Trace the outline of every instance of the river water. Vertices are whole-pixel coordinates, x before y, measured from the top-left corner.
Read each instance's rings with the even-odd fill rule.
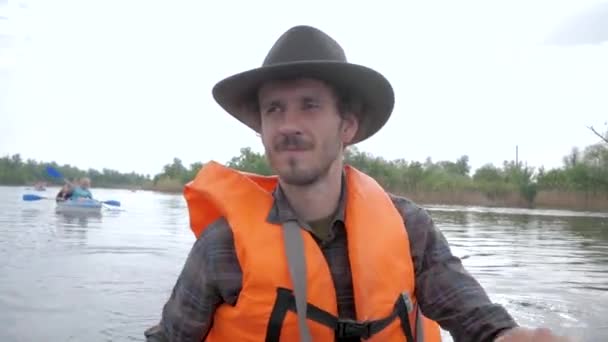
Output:
[[[22,202],[21,195],[32,191],[17,187],[0,187],[0,341],[143,341],[143,330],[158,321],[162,307],[168,297],[195,238],[189,230],[185,202],[181,196],[138,191],[94,189],[96,198],[123,202],[120,210],[104,210],[101,215],[78,216],[56,213],[53,201]],[[608,341],[608,214],[533,210],[427,206],[437,225],[450,241],[454,254],[463,258],[463,263],[487,290],[493,300],[505,306],[522,325],[550,327],[558,332],[578,337],[583,341]],[[35,194],[53,197],[56,188]]]

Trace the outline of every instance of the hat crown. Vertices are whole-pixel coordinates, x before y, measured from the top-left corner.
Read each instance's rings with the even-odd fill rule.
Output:
[[[319,29],[309,26],[302,25],[294,27],[284,33],[279,38],[272,47],[263,62],[263,66],[268,66],[287,63],[305,61],[309,62],[314,61],[320,61],[347,62],[346,56],[342,47],[331,37]]]

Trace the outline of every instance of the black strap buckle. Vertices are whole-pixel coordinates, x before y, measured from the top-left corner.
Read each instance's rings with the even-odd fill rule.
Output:
[[[358,322],[354,320],[348,319],[338,319],[337,322],[336,333],[338,338],[362,338],[366,339],[370,337],[371,333],[371,326],[369,322]]]

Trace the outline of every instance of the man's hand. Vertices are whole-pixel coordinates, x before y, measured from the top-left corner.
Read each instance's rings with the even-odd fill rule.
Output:
[[[570,338],[556,335],[549,330],[545,328],[530,329],[528,328],[518,327],[509,330],[498,337],[495,342],[563,342],[574,342],[575,340]]]

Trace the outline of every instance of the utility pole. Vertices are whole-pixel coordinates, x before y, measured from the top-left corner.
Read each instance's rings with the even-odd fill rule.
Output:
[[[516,168],[519,169],[518,156],[518,145],[516,145],[516,155],[515,159],[516,163]]]

